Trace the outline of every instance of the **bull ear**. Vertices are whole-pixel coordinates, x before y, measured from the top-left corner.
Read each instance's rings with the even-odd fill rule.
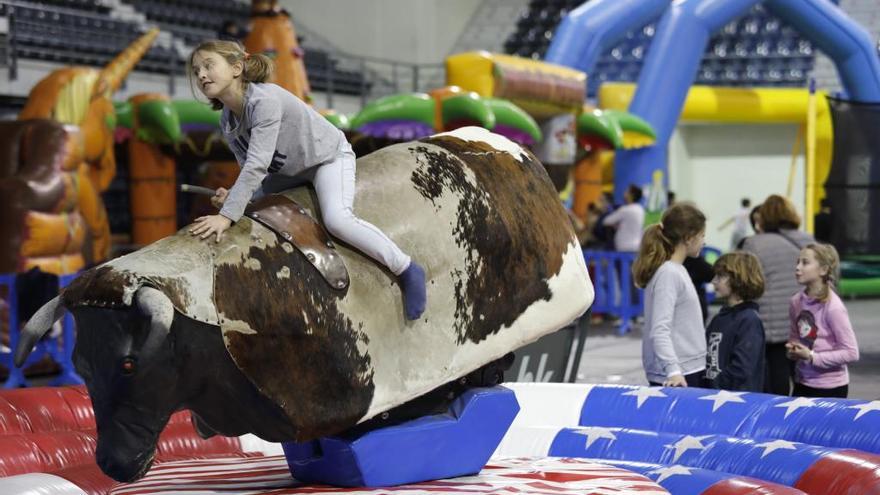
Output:
[[[51,300],[40,308],[27,323],[21,332],[18,343],[15,350],[14,362],[17,367],[21,367],[24,363],[36,344],[64,314],[65,308],[61,301],[60,296],[57,296]]]
[[[149,333],[141,349],[140,354],[144,360],[149,361],[167,337],[174,317],[174,308],[170,300],[160,291],[151,287],[144,286],[137,290],[135,297],[136,304],[140,310],[150,321]]]

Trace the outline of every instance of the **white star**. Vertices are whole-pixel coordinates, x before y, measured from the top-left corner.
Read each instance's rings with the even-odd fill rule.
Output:
[[[865,414],[872,411],[880,411],[880,401],[877,400],[865,403],[854,406],[847,407],[853,409],[858,409],[859,412],[856,414],[853,420],[854,421],[858,419]]]
[[[699,400],[709,400],[713,401],[712,413],[716,412],[723,405],[728,402],[745,403],[746,401],[740,397],[747,392],[731,392],[724,390],[719,390],[717,393],[700,397]]]
[[[596,440],[604,438],[604,439],[608,439],[612,442],[617,439],[616,437],[610,428],[596,427],[583,427],[574,432],[577,434],[584,435],[587,437],[585,448],[589,448]]]
[[[702,450],[708,448],[700,443],[707,438],[711,437],[713,435],[708,435],[697,437],[688,435],[673,444],[665,445],[666,448],[675,449],[675,454],[673,458],[673,462],[677,462],[681,455],[687,451],[687,450],[696,449]]]
[[[659,474],[658,478],[655,480],[658,484],[667,478],[676,475],[691,475],[692,473],[690,469],[684,466],[678,465],[672,465],[674,466],[665,467],[658,469],[650,471],[647,473],[655,474]]]
[[[802,407],[813,407],[816,405],[814,399],[799,397],[790,401],[776,405],[775,407],[785,407],[786,411],[784,415],[784,419],[788,417],[791,413]]]
[[[756,447],[763,447],[764,451],[761,456],[762,459],[769,454],[775,451],[780,449],[791,450],[796,450],[796,445],[792,442],[784,440],[775,440],[759,444],[755,444]]]
[[[637,396],[637,409],[639,409],[648,398],[655,397],[668,397],[659,388],[645,387],[640,387],[636,389],[622,394],[620,395],[627,396]]]

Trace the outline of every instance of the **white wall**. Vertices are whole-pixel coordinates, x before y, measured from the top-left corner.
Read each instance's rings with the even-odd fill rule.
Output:
[[[677,200],[694,200],[707,216],[707,245],[727,249],[730,243],[731,227],[719,233],[718,227],[737,210],[742,197],[751,198],[753,207],[771,194],[786,195],[792,151],[798,126],[777,124],[759,125],[685,124],[678,127],[670,142],[669,177],[670,189],[676,193]],[[804,210],[804,165],[802,156],[798,159],[792,199],[801,215]]]
[[[311,31],[318,33],[341,50],[355,55],[378,57],[408,63],[441,63],[482,1],[481,0],[283,0],[281,4],[290,12],[295,28],[302,25]]]

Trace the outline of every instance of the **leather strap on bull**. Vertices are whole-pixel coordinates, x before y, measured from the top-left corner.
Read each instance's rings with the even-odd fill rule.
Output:
[[[333,289],[342,290],[348,287],[350,278],[342,257],[337,252],[333,243],[324,228],[296,202],[282,195],[272,194],[260,198],[251,203],[245,211],[245,215],[273,231],[281,238],[281,242],[289,242],[295,246],[317,270]]]

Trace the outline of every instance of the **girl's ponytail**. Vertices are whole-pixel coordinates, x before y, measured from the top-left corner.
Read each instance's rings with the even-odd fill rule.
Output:
[[[636,286],[640,288],[645,288],[649,281],[660,266],[671,257],[674,247],[670,241],[664,234],[662,224],[656,224],[647,228],[643,235],[640,247],[639,253],[632,267],[633,279]]]
[[[248,82],[263,83],[268,81],[271,77],[274,71],[274,61],[264,54],[246,54],[243,60],[244,66],[243,79]]]

